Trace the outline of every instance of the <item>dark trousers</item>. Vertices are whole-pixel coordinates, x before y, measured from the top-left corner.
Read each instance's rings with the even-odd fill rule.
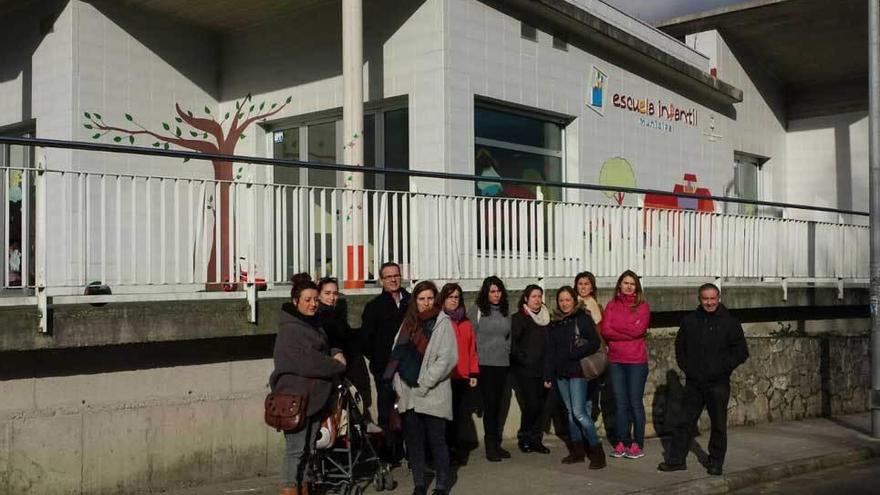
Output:
[[[507,386],[509,368],[501,366],[480,366],[479,388],[482,400],[482,417],[486,445],[497,446],[501,442],[503,427],[501,405]]]
[[[699,385],[687,380],[683,397],[682,414],[675,423],[669,458],[669,462],[673,464],[684,464],[688,452],[688,448],[693,438],[692,426],[699,418],[704,408],[707,410],[710,419],[711,429],[710,440],[708,446],[710,465],[723,466],[727,445],[727,409],[730,393],[730,385],[728,381],[707,385]]]
[[[448,491],[451,487],[451,473],[449,453],[445,438],[446,419],[420,413],[410,410],[404,414],[404,433],[407,450],[408,463],[411,470],[415,486],[427,487],[425,474],[426,470],[426,460],[425,439],[430,446],[436,478],[435,488]]]
[[[469,380],[465,379],[451,379],[453,406],[453,420],[447,427],[447,432],[446,437],[448,446],[459,456],[463,455],[465,449],[460,440],[460,432],[466,423],[470,418],[469,404],[467,399],[470,392]]]
[[[399,462],[403,455],[402,440],[399,434],[391,429],[389,425],[390,412],[396,401],[396,393],[390,380],[384,380],[378,375],[374,375],[377,393],[376,401],[378,421],[379,426],[384,430],[385,444],[385,450],[382,456],[385,460],[394,463]]]
[[[543,378],[526,376],[519,374],[515,374],[520,394],[521,422],[518,434],[518,438],[520,442],[529,443],[541,443],[543,434],[542,421],[542,414],[547,395],[547,389],[543,388]]]
[[[615,411],[613,391],[611,382],[607,371],[590,382],[589,392],[591,401],[593,405],[591,414],[593,422],[597,424],[601,413],[606,436],[609,444],[613,447],[617,443],[618,439],[615,430]]]

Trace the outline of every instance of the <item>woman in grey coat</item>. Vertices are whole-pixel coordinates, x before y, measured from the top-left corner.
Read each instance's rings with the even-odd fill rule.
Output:
[[[309,491],[306,469],[315,442],[320,417],[318,413],[324,408],[330,396],[334,380],[346,370],[346,363],[340,349],[330,349],[327,336],[321,326],[317,316],[318,302],[318,289],[307,274],[299,274],[293,277],[292,302],[283,305],[273,353],[275,367],[270,377],[270,384],[273,394],[307,395],[307,419],[304,426],[297,430],[284,432],[286,447],[281,466],[281,495],[308,495]]]
[[[409,463],[415,487],[413,495],[425,495],[427,491],[425,472],[425,438],[431,448],[436,476],[434,495],[448,495],[452,481],[449,453],[445,437],[446,421],[453,418],[450,374],[459,359],[455,334],[449,319],[439,306],[437,286],[431,281],[423,281],[416,285],[412,298],[397,336],[385,376],[393,376],[393,386],[398,395],[397,407],[403,417],[404,435]]]

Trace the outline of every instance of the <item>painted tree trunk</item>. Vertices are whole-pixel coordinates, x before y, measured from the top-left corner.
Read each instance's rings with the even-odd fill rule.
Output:
[[[207,272],[207,280],[209,284],[213,284],[229,282],[233,283],[237,282],[231,278],[234,274],[230,272],[230,259],[231,255],[230,236],[230,214],[231,210],[230,199],[230,189],[233,176],[232,162],[213,161],[214,180],[220,181],[220,195],[214,201],[215,218],[211,236],[211,252]],[[220,263],[220,280],[216,280],[217,268],[217,263]],[[220,231],[220,245],[217,247],[217,229],[219,225]]]

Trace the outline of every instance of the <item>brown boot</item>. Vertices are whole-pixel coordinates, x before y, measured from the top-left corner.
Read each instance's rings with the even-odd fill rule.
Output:
[[[283,487],[280,492],[280,495],[302,495],[302,494],[298,487]]]
[[[308,482],[304,482],[300,484],[299,491],[300,489],[299,495],[310,495],[311,491],[311,484]]]
[[[601,469],[606,467],[606,459],[604,451],[601,443],[597,443],[599,444],[588,446],[587,456],[590,460],[589,469]]]
[[[560,461],[564,464],[572,464],[577,463],[584,462],[584,456],[585,456],[583,443],[579,442],[566,442],[569,454]]]

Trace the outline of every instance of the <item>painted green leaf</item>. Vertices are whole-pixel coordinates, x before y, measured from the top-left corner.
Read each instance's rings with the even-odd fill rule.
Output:
[[[177,126],[175,133],[177,137],[181,137],[182,132],[180,128],[178,127]]]
[[[193,113],[192,112],[188,110],[187,112],[188,116],[193,117]]]
[[[210,114],[211,113],[209,108],[206,106],[205,105],[204,110],[206,114]]]
[[[244,116],[243,115],[242,113],[238,113],[237,116],[238,119],[240,119]]]
[[[101,137],[101,134],[99,133],[97,133],[92,136],[93,139],[97,139]]]
[[[129,114],[128,115],[126,112],[125,117],[128,121],[133,121],[133,117]]]
[[[248,93],[247,97],[246,95],[246,100],[248,100],[248,101],[252,99],[252,97],[251,93]]]
[[[170,130],[170,125],[164,122],[163,121],[162,125],[165,130],[168,131]]]
[[[273,103],[270,107],[270,109],[274,109],[277,105],[277,103]]]
[[[261,102],[259,106],[259,110],[262,111],[265,105],[265,102]]]
[[[204,132],[202,135],[203,138],[207,138],[208,136],[207,132]]]
[[[155,142],[151,145],[154,147],[159,147],[161,144],[159,142]]]
[[[240,140],[244,140],[246,136],[247,135],[243,134],[240,136]]]
[[[121,142],[122,138],[123,137],[117,136],[116,135],[113,139],[114,142]]]
[[[102,116],[100,114],[96,113],[94,113],[95,118],[99,120],[102,120]]]
[[[255,105],[251,105],[249,109],[249,112],[253,112],[253,111],[255,107]]]
[[[194,131],[190,131],[190,135],[193,137],[198,137],[198,133]]]
[[[179,117],[175,117],[176,122],[181,123],[184,121]]]
[[[185,163],[189,161],[191,159],[187,157],[188,158],[184,158],[183,161],[183,163]]]
[[[171,147],[170,146],[168,142],[164,143],[164,149],[167,150]]]
[[[91,116],[89,112],[85,112],[84,114],[85,118],[90,119],[91,119]]]
[[[135,140],[134,136],[129,136],[129,142],[130,144],[134,144]]]
[[[224,118],[224,120],[228,119],[230,115],[230,113],[228,112],[226,112]]]
[[[89,124],[84,124],[84,128],[89,129],[93,129],[93,126]]]
[[[292,100],[292,96],[288,96],[286,100],[285,101],[286,104],[289,104]]]

